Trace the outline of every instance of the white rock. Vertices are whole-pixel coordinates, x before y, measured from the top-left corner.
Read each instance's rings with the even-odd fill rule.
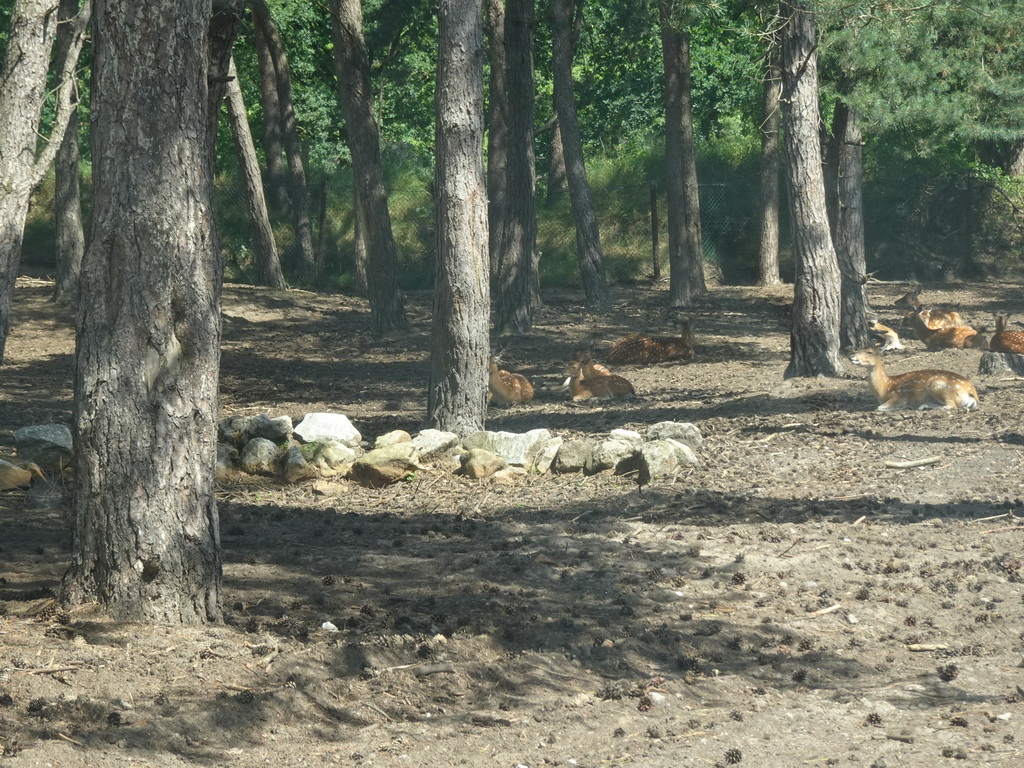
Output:
[[[310,413],[306,415],[295,429],[295,433],[305,442],[316,442],[331,439],[338,441],[351,448],[355,448],[360,444],[362,436],[345,415],[329,413]]]

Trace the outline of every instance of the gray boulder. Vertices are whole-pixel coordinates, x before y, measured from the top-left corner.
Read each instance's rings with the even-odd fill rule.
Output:
[[[648,429],[646,437],[648,441],[672,439],[685,444],[694,450],[699,450],[703,443],[703,437],[698,427],[691,423],[665,421],[654,424]]]
[[[385,447],[372,450],[354,462],[350,472],[350,477],[362,485],[373,488],[379,488],[404,480],[421,468],[416,450],[411,443],[398,443]]]
[[[278,461],[281,451],[275,443],[265,438],[254,438],[247,443],[241,452],[240,465],[243,471],[249,474],[272,476],[277,474]]]
[[[488,477],[505,468],[507,463],[504,458],[487,450],[479,448],[474,448],[467,451],[461,458],[461,474],[472,479],[482,479]]]
[[[48,424],[25,427],[17,430],[13,433],[14,444],[19,458],[35,463],[43,472],[53,475],[58,475],[71,463],[73,456],[72,434],[67,426],[59,424]]]
[[[509,465],[531,468],[535,465],[553,439],[551,433],[546,429],[535,429],[525,433],[498,432],[484,431],[473,433],[464,440],[463,444],[466,449],[481,448],[504,458]]]
[[[431,429],[424,429],[412,439],[412,444],[417,450],[422,461],[430,461],[452,454],[457,448],[459,444],[459,437],[456,433]]]

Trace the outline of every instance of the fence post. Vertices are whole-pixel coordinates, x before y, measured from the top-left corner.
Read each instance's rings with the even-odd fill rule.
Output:
[[[652,239],[652,253],[653,281],[660,281],[660,261],[659,230],[657,204],[658,200],[657,195],[657,186],[655,181],[650,182],[650,208]]]

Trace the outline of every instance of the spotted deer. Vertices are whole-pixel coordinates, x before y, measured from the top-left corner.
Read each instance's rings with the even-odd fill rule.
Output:
[[[995,322],[995,332],[989,344],[990,350],[994,352],[1016,354],[1024,354],[1024,332],[1016,331],[1007,331],[1006,326],[1009,319],[1007,315],[997,315]]]
[[[932,331],[925,341],[927,348],[933,350],[947,348],[972,349],[981,349],[986,350],[990,347],[988,340],[983,333],[969,326],[964,325],[942,328]]]
[[[897,333],[891,328],[882,324],[876,320],[873,320],[870,329],[871,334],[880,346],[880,351],[897,350],[904,349]]]
[[[635,395],[635,390],[632,384],[623,377],[612,374],[587,378],[584,374],[584,368],[580,361],[572,360],[568,365],[566,371],[569,378],[569,389],[572,400],[577,402],[590,399],[619,399]]]
[[[534,388],[527,378],[520,374],[510,372],[499,368],[499,360],[498,356],[492,356],[489,362],[488,401],[500,405],[516,405],[528,402],[534,397]]]
[[[651,336],[636,334],[630,334],[616,343],[606,357],[606,361],[612,365],[631,364],[652,364],[673,361],[688,361],[694,357],[691,327],[688,319],[681,319],[676,326],[678,336]]]
[[[849,359],[856,365],[871,368],[868,381],[879,403],[877,410],[884,411],[907,409],[975,409],[979,402],[978,393],[969,380],[955,373],[937,370],[918,370],[894,376],[887,375],[883,367],[882,357],[877,347],[872,347],[855,352]]]
[[[586,350],[577,350],[571,360],[579,362],[583,369],[584,378],[588,379],[600,376],[607,376],[611,375],[611,371],[605,366],[594,361],[590,352]]]
[[[918,308],[907,314],[904,319],[904,325],[912,329],[916,338],[927,343],[928,339],[937,331],[944,328],[962,327],[966,325],[960,313],[956,311],[945,311],[934,309],[922,309]]]

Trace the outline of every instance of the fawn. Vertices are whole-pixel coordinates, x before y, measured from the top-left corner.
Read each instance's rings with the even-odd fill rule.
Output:
[[[566,371],[569,378],[569,389],[572,400],[577,402],[593,398],[600,399],[616,399],[631,396],[635,393],[633,385],[623,377],[614,374],[600,375],[590,378],[585,377],[583,364],[579,361],[573,359],[568,365]]]
[[[924,340],[927,347],[932,350],[947,348],[954,348],[967,349],[971,348],[987,350],[990,346],[987,338],[980,332],[969,326],[964,325],[951,327],[940,328],[931,332],[929,336]]]
[[[630,334],[616,343],[606,357],[607,362],[614,365],[625,364],[650,364],[680,360],[688,361],[693,358],[693,348],[692,335],[689,319],[683,318],[677,324],[677,336],[649,336],[637,334]]]
[[[990,342],[989,348],[994,352],[1017,354],[1024,354],[1024,333],[1017,331],[1007,331],[1006,326],[1008,319],[1008,315],[997,315],[995,322],[995,332]]]
[[[880,345],[880,351],[899,350],[903,349],[898,335],[894,330],[882,324],[876,320],[873,320],[870,329],[872,335]]]
[[[894,376],[887,375],[884,370],[881,354],[877,348],[866,348],[851,355],[850,359],[853,364],[871,368],[868,381],[880,405],[877,410],[884,411],[907,409],[916,409],[920,410],[932,408],[951,409],[957,408],[972,409],[977,407],[979,400],[976,389],[969,380],[955,373],[936,370],[920,370]]]
[[[534,388],[526,378],[520,374],[515,374],[499,368],[499,357],[491,356],[489,363],[488,400],[498,405],[513,405],[527,403],[534,397]]]

